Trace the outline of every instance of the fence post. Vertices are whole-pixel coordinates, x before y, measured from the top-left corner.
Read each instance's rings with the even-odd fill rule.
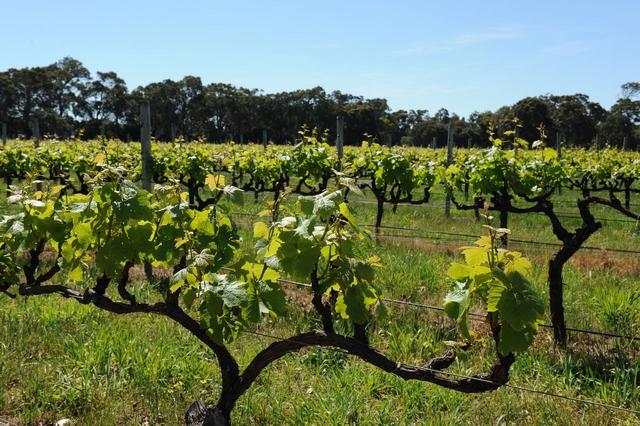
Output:
[[[628,147],[628,136],[625,135],[623,138],[623,150],[626,151],[627,151]]]
[[[436,149],[437,143],[437,137],[435,136],[433,136],[431,144],[431,148],[434,149]]]
[[[468,201],[469,197],[469,185],[468,181],[467,181],[464,186],[464,197],[465,201]],[[468,137],[467,142],[467,150],[470,151],[472,143],[472,138],[470,137]]]
[[[151,148],[150,129],[151,125],[150,120],[150,105],[149,101],[143,101],[140,106],[140,137],[141,147],[142,169],[142,188],[150,192],[152,188],[152,159]]]
[[[142,172],[141,184],[143,189],[150,191],[152,190],[152,165],[151,140],[150,101],[142,101],[140,108],[140,136],[141,150]],[[150,261],[146,260],[144,262],[144,269],[145,275],[148,281],[153,280],[153,270]]]
[[[388,147],[391,147],[392,145],[392,138],[391,134],[386,134],[385,137],[385,142]]]
[[[264,130],[262,132],[262,143],[265,150],[266,150],[267,146],[268,137],[267,136],[267,132],[268,131]]]
[[[453,160],[453,129],[450,122],[447,128],[447,166],[451,165]],[[445,200],[445,215],[448,219],[450,217],[451,203],[451,199],[449,194],[447,194]]]
[[[34,145],[37,149],[40,145],[40,136],[39,119],[37,118],[32,118],[31,121],[31,128],[34,141]]]
[[[31,119],[31,128],[34,141],[34,147],[39,149],[40,145],[40,135],[39,120],[36,116]],[[39,175],[35,177],[37,181],[36,186],[36,191],[42,191],[42,184],[41,182],[42,176]]]
[[[561,138],[562,136],[560,132],[556,132],[556,147],[557,155],[559,162],[562,158],[562,151]],[[562,191],[562,190],[561,186],[558,186],[558,194],[561,195]]]
[[[2,122],[2,136],[3,146],[5,146],[7,142],[7,127],[6,123]],[[6,175],[5,180],[7,188],[6,189],[6,194],[8,198],[11,194],[10,186],[12,182],[11,181],[11,177]]]
[[[177,132],[177,128],[175,124],[171,124],[170,131],[171,135],[171,142],[173,142],[176,140]]]
[[[344,136],[344,117],[338,115],[336,118],[336,149],[339,165],[341,169],[341,164],[343,156]]]

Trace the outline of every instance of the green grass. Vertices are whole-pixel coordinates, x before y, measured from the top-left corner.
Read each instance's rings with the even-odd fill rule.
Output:
[[[50,423],[67,416],[79,424],[139,424],[146,418],[153,424],[180,424],[187,407],[198,398],[215,401],[220,387],[216,360],[198,341],[166,318],[149,315],[117,316],[53,296],[16,301],[0,295],[0,419],[5,415],[26,424]],[[315,349],[287,356],[270,366],[238,403],[234,413],[235,424],[317,424],[328,425],[361,424],[640,424],[640,416],[526,393],[506,388],[483,395],[464,395],[424,383],[403,381],[336,351]],[[638,344],[572,334],[569,351],[555,350],[549,332],[542,331],[530,353],[517,359],[510,383],[640,410]],[[584,252],[586,261],[569,264],[565,276],[568,325],[640,334],[640,308],[634,296],[640,282],[636,256],[610,255],[611,263],[600,264],[604,254]],[[364,255],[377,254],[385,265],[377,273],[387,296],[440,305],[448,285],[444,272],[457,253],[445,249],[471,243],[472,239],[454,242],[382,239],[363,243],[360,249]],[[446,349],[445,341],[455,339],[455,325],[438,313],[393,305],[389,319],[372,328],[373,344],[391,357],[416,365]],[[440,209],[401,206],[395,215],[386,210],[385,224],[479,234],[483,231],[470,212],[457,212],[447,221]],[[263,332],[280,336],[318,327],[302,290],[290,290],[291,310],[287,317],[261,326]],[[640,237],[631,225],[611,222],[588,244],[638,249]],[[451,368],[454,373],[471,374],[486,371],[492,358],[486,339],[481,338],[477,345]],[[554,241],[543,216],[513,216],[514,238]],[[230,347],[242,366],[271,341],[267,338],[244,334]],[[552,252],[522,249],[534,258],[533,283],[545,293],[545,261]],[[375,206],[353,204],[359,221],[371,223]],[[248,202],[240,210],[251,214],[265,207]],[[251,246],[251,236],[243,229],[243,251]],[[437,194],[431,205],[442,205]]]

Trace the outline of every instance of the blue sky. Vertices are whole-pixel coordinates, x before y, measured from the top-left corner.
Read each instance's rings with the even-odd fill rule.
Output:
[[[441,107],[466,115],[475,110],[494,109],[534,95],[585,93],[608,108],[617,98],[621,83],[640,80],[640,0],[583,1],[421,1],[228,1],[43,1],[4,1],[0,42],[0,69],[48,64],[67,55],[81,60],[91,71],[116,71],[131,87],[168,78],[177,79],[189,74],[202,77],[204,83],[225,82],[272,92],[322,86],[329,91],[337,89],[362,96],[387,98],[392,109],[427,108],[433,113]]]

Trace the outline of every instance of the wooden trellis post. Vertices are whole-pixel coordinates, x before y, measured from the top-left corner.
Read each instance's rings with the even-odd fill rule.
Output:
[[[151,143],[150,132],[151,134],[150,109],[150,105],[149,101],[142,101],[140,108],[140,134],[141,148],[142,170],[142,188],[150,192],[152,188],[152,164]]]
[[[336,116],[336,151],[339,162],[341,164],[343,156],[344,138],[344,117],[340,116]]]
[[[453,136],[453,128],[450,122],[447,129],[447,166],[451,165],[453,161],[453,147],[454,143]],[[449,194],[447,194],[445,200],[445,217],[449,218],[451,214],[451,198]]]

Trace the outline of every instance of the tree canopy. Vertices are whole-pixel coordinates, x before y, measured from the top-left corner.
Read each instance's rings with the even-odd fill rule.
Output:
[[[104,136],[126,140],[137,139],[139,132],[139,102],[144,99],[151,101],[153,136],[161,141],[182,137],[186,140],[205,139],[212,141],[234,140],[238,142],[261,141],[265,130],[269,140],[278,143],[292,143],[302,125],[329,130],[331,139],[335,138],[336,115],[345,117],[345,140],[347,144],[359,144],[365,134],[376,138],[383,144],[429,146],[435,141],[438,146],[445,144],[448,125],[453,125],[456,130],[454,138],[458,146],[486,144],[486,133],[491,127],[499,132],[513,127],[514,119],[525,124],[519,129],[523,138],[534,141],[543,127],[548,134],[559,132],[567,144],[578,146],[605,145],[621,146],[626,138],[628,148],[636,147],[640,136],[640,82],[629,82],[622,85],[618,101],[608,111],[584,94],[527,97],[495,111],[475,112],[464,118],[443,108],[431,115],[427,109],[392,111],[385,98],[370,99],[339,91],[327,92],[321,87],[276,93],[215,82],[206,84],[197,76],[186,76],[179,81],[167,80],[129,89],[125,81],[113,71],[91,73],[80,61],[70,57],[65,57],[51,65],[27,68],[12,68],[0,73],[0,121],[7,124],[9,137],[31,136],[30,121],[39,118],[41,133],[60,138],[93,138]]]

